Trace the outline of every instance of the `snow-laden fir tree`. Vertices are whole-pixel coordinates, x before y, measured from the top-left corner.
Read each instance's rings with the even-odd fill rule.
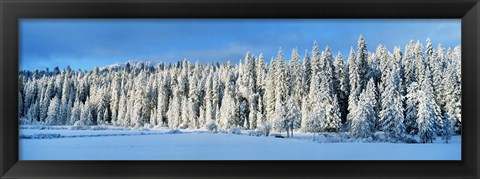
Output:
[[[359,96],[358,106],[352,112],[352,118],[350,130],[350,133],[353,138],[363,138],[368,140],[373,138],[374,130],[374,107],[372,101],[371,96],[368,95],[368,91],[374,90],[370,88],[366,88]],[[373,78],[368,82],[373,84]]]
[[[405,71],[404,76],[405,86],[410,86],[410,84],[416,81],[415,70],[416,69],[415,64],[415,56],[414,52],[415,44],[413,40],[410,40],[409,45],[408,43],[405,47],[405,54],[404,52],[402,63]]]
[[[349,73],[349,79],[350,91],[348,99],[348,108],[347,121],[345,125],[348,129],[351,125],[351,121],[353,117],[353,112],[355,109],[357,105],[358,101],[358,97],[361,92],[360,79],[359,81],[360,76],[358,72],[358,69],[356,61],[355,63],[356,57],[353,47],[351,47],[350,52],[348,59]]]
[[[409,85],[407,90],[406,101],[405,118],[404,123],[406,128],[406,132],[413,135],[417,134],[418,130],[417,122],[417,118],[419,103],[418,93],[420,89],[420,86],[415,82],[414,82]]]
[[[303,76],[302,80],[303,94],[302,92],[303,96],[304,96],[308,94],[310,89],[311,77],[312,73],[311,62],[310,57],[308,53],[308,50],[305,51],[305,56],[302,63],[303,69]]]
[[[362,35],[361,34],[358,40],[357,46],[356,61],[355,59],[356,65],[356,69],[358,77],[358,84],[360,88],[360,90],[364,90],[366,87],[368,80],[367,76],[369,68],[368,67],[368,54],[366,41]]]
[[[293,51],[292,49],[292,54],[290,63],[291,79],[290,85],[291,94],[297,102],[298,103],[302,102],[301,101],[301,97],[303,96],[303,88],[302,84],[303,76],[304,73],[300,62],[300,56],[298,52],[298,49],[294,49]]]
[[[444,99],[445,106],[445,110],[449,116],[450,119],[456,133],[460,133],[461,129],[460,130],[461,122],[461,76],[457,74],[461,71],[460,58],[460,54],[454,58],[450,60],[452,60],[445,70],[442,83],[444,91],[443,95]]]
[[[341,126],[340,109],[338,105],[338,101],[336,96],[328,84],[330,84],[327,75],[321,72],[320,77],[321,77],[319,89],[320,93],[315,96],[320,96],[320,102],[321,102],[324,109],[325,115],[325,119],[322,119],[321,125],[322,131],[333,132],[337,132],[340,128]]]
[[[165,75],[161,80],[158,84],[157,105],[156,120],[157,125],[163,126],[167,126],[166,120],[167,116],[167,112],[169,104],[170,89],[169,86],[169,76]]]
[[[338,94],[338,98],[341,116],[342,122],[343,124],[346,120],[347,110],[348,106],[349,86],[349,82],[348,69],[345,64],[344,61],[342,54],[339,52],[334,62],[335,68],[336,79],[338,79],[340,88],[339,89]]]
[[[435,139],[437,134],[436,117],[434,106],[434,100],[432,97],[422,90],[419,90],[418,93],[419,104],[416,123],[417,123],[418,129],[418,135],[420,138],[420,142],[425,143],[432,143]]]
[[[80,121],[81,114],[82,108],[83,107],[81,103],[77,100],[75,100],[75,101],[70,113],[71,113],[71,115],[68,123],[66,124],[70,125],[74,125],[76,123],[74,122]]]
[[[275,83],[276,77],[275,78],[276,72],[276,63],[273,58],[272,58],[270,62],[269,70],[268,70],[266,82],[266,93],[265,97],[266,111],[266,115],[268,123],[273,123],[275,113],[276,95],[276,91],[275,93],[276,87],[276,81]]]
[[[220,113],[219,126],[221,130],[227,130],[231,127],[234,126],[236,127],[238,119],[239,119],[238,112],[239,105],[236,99],[235,85],[235,81],[234,77],[233,72],[230,71],[228,74],[228,80],[225,85],[225,93],[222,100],[222,104],[220,109]]]
[[[50,125],[56,125],[60,124],[61,119],[60,118],[60,100],[58,96],[54,96],[56,97],[52,98],[50,104],[48,108],[48,112],[47,115],[48,115],[46,119],[46,123]]]
[[[94,119],[93,117],[91,104],[89,98],[87,97],[84,105],[83,106],[80,117],[80,121],[77,121],[76,124],[81,126],[84,125],[94,125]]]
[[[315,139],[315,133],[322,132],[322,126],[325,122],[326,116],[324,104],[321,98],[322,92],[320,88],[320,80],[319,76],[315,75],[311,81],[310,92],[308,96],[304,98],[303,104],[301,125],[304,132],[309,132],[314,133],[313,141]]]
[[[289,88],[289,83],[288,78],[287,67],[285,64],[282,51],[279,48],[276,64],[277,62],[276,81],[276,86],[275,91],[276,96],[275,102],[276,100],[275,107],[275,114],[274,119],[273,128],[278,131],[287,131],[287,137],[289,136],[288,125],[287,113],[287,109],[286,105]]]
[[[379,128],[385,133],[388,140],[392,142],[402,142],[406,137],[404,122],[403,107],[403,97],[396,84],[399,84],[399,69],[393,61],[389,61],[387,69],[390,70],[383,72],[386,74],[382,76],[382,81],[384,88],[381,95],[382,106],[379,115],[380,121]]]
[[[290,96],[287,101],[287,110],[288,108],[287,115],[287,120],[289,123],[288,128],[290,131],[290,136],[293,137],[294,128],[295,129],[299,129],[301,126],[301,114],[299,108],[298,102],[294,98]]]

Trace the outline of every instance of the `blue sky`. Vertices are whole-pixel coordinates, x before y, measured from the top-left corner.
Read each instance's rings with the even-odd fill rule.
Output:
[[[250,51],[256,55],[263,53],[266,61],[276,54],[280,46],[284,52],[284,56],[289,59],[292,48],[298,48],[303,58],[306,48],[310,51],[314,40],[318,41],[322,50],[327,44],[335,55],[340,50],[345,59],[351,46],[356,47],[357,39],[361,33],[366,39],[368,51],[373,51],[378,44],[386,45],[390,50],[395,46],[399,46],[403,49],[410,39],[419,40],[425,45],[425,41],[429,36],[436,47],[437,43],[441,43],[445,47],[453,47],[461,43],[461,19],[435,19],[395,20],[391,19],[363,20],[353,19],[349,20],[329,19],[75,19],[20,19],[20,70],[29,70],[51,68],[58,66],[62,69],[69,65],[74,69],[81,69],[90,70],[97,66],[102,66],[114,63],[123,63],[129,60],[138,60],[161,61],[168,63],[182,60],[186,58],[191,61],[199,61],[203,63],[231,61],[235,63],[244,58],[246,52]]]

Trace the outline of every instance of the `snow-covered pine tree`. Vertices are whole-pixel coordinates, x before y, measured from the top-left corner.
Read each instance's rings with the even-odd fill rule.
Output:
[[[118,120],[119,106],[120,97],[121,87],[122,82],[120,81],[122,80],[120,74],[122,72],[113,72],[114,74],[114,76],[111,83],[111,89],[110,93],[111,97],[110,107],[111,111],[111,120],[113,124],[116,124],[117,120]]]
[[[288,112],[287,113],[287,121],[289,122],[288,129],[290,132],[291,137],[293,137],[294,128],[295,129],[299,129],[301,126],[301,114],[299,108],[299,106],[297,100],[290,96],[287,101],[287,108]]]
[[[415,63],[415,54],[414,52],[415,44],[413,40],[410,40],[409,45],[408,43],[405,47],[405,53],[404,53],[402,62],[404,69],[405,70],[403,80],[404,78],[404,83],[406,87],[410,86],[410,84],[416,81],[415,68],[416,70]]]
[[[320,80],[318,76],[314,75],[312,81],[310,88],[311,88],[308,97],[305,97],[303,103],[301,127],[304,132],[309,132],[314,133],[313,140],[315,140],[315,133],[322,132],[322,128],[321,124],[322,124],[326,117],[325,108],[321,99]]]
[[[403,104],[403,97],[397,87],[398,82],[399,70],[394,61],[390,61],[388,65],[392,67],[389,72],[387,70],[385,76],[382,75],[382,81],[384,88],[381,95],[382,106],[379,115],[381,121],[379,125],[381,130],[385,132],[387,139],[391,142],[401,142],[405,140],[406,135],[404,123]]]
[[[303,93],[302,92],[303,96],[309,94],[311,77],[312,73],[311,62],[308,52],[308,50],[305,51],[305,56],[303,60],[302,67],[303,65],[303,77],[302,81]]]
[[[126,117],[127,105],[127,99],[125,92],[121,91],[120,94],[118,109],[117,121],[114,123],[118,126],[126,126],[127,124],[127,120],[129,120],[124,117]],[[80,101],[78,100],[77,100],[75,101]]]
[[[182,129],[186,129],[190,127],[190,118],[192,111],[191,104],[187,97],[183,96],[181,98],[181,114],[180,119],[181,117],[181,123],[179,123],[179,128]]]
[[[201,103],[200,99],[201,95],[201,91],[198,87],[199,80],[200,74],[199,70],[200,66],[196,64],[194,72],[189,81],[189,96],[188,94],[189,99],[187,99],[190,107],[189,106],[189,111],[185,111],[189,113],[188,118],[190,122],[189,126],[191,126],[191,128],[196,128],[196,129],[200,128],[199,116]]]
[[[339,103],[339,108],[341,115],[342,122],[343,124],[346,120],[347,111],[348,105],[349,83],[348,70],[345,65],[344,60],[341,53],[339,51],[338,53],[334,63],[336,72],[335,70],[336,79],[338,79],[339,83],[339,90],[337,94]]]
[[[456,71],[460,71],[460,65],[455,61],[460,59],[452,59],[452,61],[447,67],[444,74],[442,83],[444,91],[443,97],[444,97],[443,101],[445,102],[445,109],[450,118],[452,126],[454,126],[454,130],[458,135],[461,131],[461,93],[461,82],[457,75],[456,76]]]
[[[132,101],[134,101],[132,104],[133,109],[132,116],[132,121],[131,125],[136,128],[142,127],[149,121],[149,117],[150,113],[147,109],[148,99],[149,101],[147,94],[146,89],[145,89],[147,85],[146,80],[146,75],[144,71],[142,70],[135,80],[135,86],[134,84],[135,92]]]
[[[421,43],[417,42],[414,51],[416,63],[416,72],[417,80],[420,86],[421,91],[423,91],[429,100],[432,99],[431,106],[432,104],[433,110],[433,118],[434,122],[432,123],[434,128],[439,128],[438,124],[441,122],[441,113],[440,108],[436,102],[435,93],[432,84],[432,80],[430,69],[427,65],[427,62],[423,54],[422,45]]]
[[[204,101],[205,107],[205,119],[206,123],[205,127],[208,128],[208,125],[214,122],[215,113],[213,112],[215,111],[214,107],[215,107],[212,102],[213,92],[213,72],[211,71],[207,76],[205,86],[205,99],[204,97],[205,103]]]
[[[289,137],[287,111],[286,105],[289,88],[289,83],[288,78],[287,67],[285,64],[282,51],[279,49],[277,57],[277,68],[275,76],[276,85],[275,92],[276,97],[275,98],[275,114],[273,124],[273,128],[278,131],[287,131],[287,137]]]
[[[275,78],[276,72],[276,63],[272,57],[270,64],[269,69],[267,73],[266,86],[265,102],[266,106],[266,115],[268,123],[272,124],[274,119],[275,113],[276,95],[275,89],[276,91],[276,76]]]
[[[446,69],[446,62],[447,62],[446,58],[445,49],[443,49],[442,45],[438,44],[437,48],[434,52],[433,57],[433,64],[428,64],[431,66],[432,80],[432,84],[435,91],[436,102],[439,106],[441,111],[445,112],[445,97],[444,99],[445,89],[443,83],[444,76]]]
[[[325,117],[325,119],[322,119],[320,125],[322,129],[320,130],[330,132],[336,132],[340,129],[341,125],[340,111],[339,109],[337,97],[331,87],[332,85],[331,81],[328,78],[326,74],[322,72],[321,74],[320,72],[320,84],[319,89],[320,93],[315,95],[320,97],[320,102],[324,104],[321,105],[324,107]]]
[[[40,121],[39,112],[40,114],[39,103],[40,102],[35,101],[32,105],[31,104],[29,109],[28,107],[27,118],[29,119],[28,121],[32,122],[36,122]]]
[[[74,125],[76,123],[74,122],[80,121],[81,113],[83,107],[81,103],[81,102],[78,101],[80,100],[75,100],[73,107],[71,110],[71,115],[68,123],[66,124],[70,125]]]
[[[182,109],[182,100],[181,89],[177,79],[177,75],[174,71],[172,74],[171,82],[172,96],[169,100],[170,101],[168,110],[167,115],[168,116],[167,121],[168,127],[173,128],[179,128],[182,123],[182,117],[181,119]]]
[[[76,124],[81,126],[85,125],[94,125],[94,119],[93,117],[91,104],[89,98],[90,97],[87,97],[84,105],[83,106],[81,114],[79,123]]]
[[[220,114],[219,125],[220,129],[225,131],[231,128],[232,127],[236,127],[237,122],[239,118],[238,113],[239,104],[236,100],[236,94],[235,79],[234,75],[232,71],[228,71],[228,75],[227,77],[228,81],[226,81],[225,88],[225,93],[222,100],[222,104],[220,108]]]
[[[321,54],[321,53],[319,49],[317,41],[314,41],[314,43],[312,49],[312,59],[311,61],[312,75],[311,79],[312,78],[313,80],[314,76],[319,76],[322,71],[323,67],[322,69]]]
[[[169,88],[170,81],[169,80],[169,75],[165,75],[158,84],[157,108],[156,117],[157,125],[162,126],[167,126],[167,121],[166,123],[167,116],[167,112],[169,104],[170,89]]]
[[[46,123],[50,125],[56,125],[60,124],[60,119],[61,121],[60,114],[60,98],[57,96],[55,96],[55,97],[51,99],[50,104],[48,108],[48,112],[47,115],[48,115],[46,119]]]
[[[62,124],[67,124],[67,123],[70,118],[70,109],[72,106],[70,105],[74,104],[71,102],[72,98],[72,94],[70,94],[74,91],[70,88],[72,88],[71,80],[70,82],[71,76],[71,71],[67,71],[65,74],[63,81],[62,91],[60,104],[59,115],[59,123]]]
[[[358,84],[360,88],[360,90],[364,90],[366,87],[368,80],[367,76],[369,71],[368,64],[368,56],[367,45],[363,36],[364,35],[360,35],[358,40],[356,58],[355,63],[356,61],[356,69],[358,77]]]
[[[249,113],[249,105],[246,99],[244,98],[240,99],[242,100],[237,100],[240,101],[240,105],[238,110],[239,114],[239,117],[237,121],[236,120],[236,125],[243,127],[243,129],[248,129],[250,128],[249,124],[250,124],[248,117]]]
[[[406,101],[405,118],[404,123],[406,128],[406,132],[410,134],[414,135],[418,133],[417,118],[419,101],[418,94],[420,87],[417,82],[414,82],[409,85],[407,90]]]
[[[213,76],[212,89],[212,99],[211,97],[212,105],[212,115],[213,120],[218,122],[217,113],[219,113],[219,106],[221,91],[219,78],[218,74],[216,74]]]
[[[304,71],[303,73],[302,67],[300,63],[300,56],[298,52],[298,49],[293,49],[292,52],[291,60],[290,64],[291,78],[290,88],[291,94],[294,98],[299,104],[301,102],[301,98],[303,95],[303,89],[302,82]]]
[[[258,76],[256,78],[257,88],[260,88],[256,90],[259,91],[263,90],[265,83],[264,81],[266,76],[266,72],[264,59],[263,54],[259,54],[258,58],[257,59],[256,72],[255,74]]]
[[[31,79],[29,79],[25,85],[25,92],[24,107],[28,114],[28,110],[33,110],[33,104],[36,103],[39,105],[37,99],[39,95],[36,93],[39,93],[38,85],[37,84],[39,80],[37,78],[39,77],[35,77],[38,75],[38,71],[37,69],[34,73],[34,74]],[[32,117],[37,116],[34,118],[36,122],[38,120],[39,116],[37,115],[32,116],[35,112],[34,113],[30,113],[30,117]],[[37,110],[39,110],[39,108],[37,105]],[[38,114],[39,112],[40,111],[36,112]]]
[[[418,98],[419,104],[417,116],[417,120],[416,120],[418,128],[418,134],[417,134],[420,138],[421,143],[426,143],[430,142],[431,143],[435,140],[437,133],[436,120],[436,116],[434,106],[434,100],[432,97],[422,90],[418,90]]]
[[[374,90],[372,89],[368,89],[368,88],[362,92],[359,97],[358,105],[352,113],[352,119],[350,133],[353,138],[357,138],[357,139],[361,138],[369,140],[373,138],[374,130],[373,119],[374,121],[374,110],[373,105],[369,96],[367,93],[368,90]]]
[[[347,111],[348,109],[347,120],[345,124],[345,125],[347,129],[351,126],[351,121],[353,117],[353,111],[355,111],[355,109],[359,100],[358,99],[360,92],[361,94],[360,78],[356,61],[356,55],[355,55],[353,47],[351,47],[350,52],[348,59],[349,75],[349,80],[350,90],[348,100],[348,106]]]
[[[406,94],[406,88],[404,79],[403,79],[405,71],[403,64],[402,65],[403,56],[402,52],[400,48],[396,46],[395,48],[394,46],[393,59],[394,63],[393,63],[397,69],[397,73],[395,78],[395,82],[399,84],[395,84],[396,87],[402,96],[405,96]],[[404,100],[402,100],[402,103],[404,103]]]
[[[249,106],[249,112],[248,116],[249,122],[249,129],[255,129],[257,128],[258,120],[257,114],[259,111],[259,107],[258,103],[259,99],[259,95],[256,93],[252,95],[251,98]]]
[[[44,75],[43,87],[42,94],[40,97],[41,101],[39,104],[40,109],[39,114],[40,121],[46,121],[46,119],[48,115],[48,110],[52,99],[55,95],[56,92],[55,87],[54,81],[52,81],[56,78],[49,78]]]

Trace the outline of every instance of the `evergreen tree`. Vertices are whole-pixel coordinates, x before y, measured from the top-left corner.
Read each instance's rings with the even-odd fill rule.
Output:
[[[348,68],[345,66],[343,58],[341,53],[339,52],[336,58],[334,63],[336,72],[335,71],[336,77],[339,81],[339,90],[337,94],[338,98],[342,122],[343,124],[346,120],[347,111],[348,105],[349,83]]]
[[[79,125],[94,125],[94,120],[92,112],[92,110],[89,98],[87,97],[82,109],[80,118]]]
[[[434,99],[421,89],[418,93],[419,104],[417,116],[417,120],[416,120],[418,128],[418,136],[419,136],[422,143],[429,143],[427,142],[433,143],[433,140],[435,140],[437,134],[436,119],[434,105]]]
[[[52,98],[50,104],[48,108],[48,115],[46,119],[46,123],[50,125],[56,125],[60,124],[60,119],[61,121],[60,114],[60,100],[58,96],[54,96],[56,97]]]
[[[302,81],[303,93],[301,94],[305,95],[309,93],[311,80],[312,70],[311,66],[311,62],[310,58],[308,54],[308,52],[306,49],[305,56],[303,62],[303,77]]]
[[[70,121],[66,124],[71,125],[75,124],[75,122],[80,121],[81,114],[83,106],[81,104],[78,100],[75,100],[73,107],[71,111]]]
[[[373,123],[374,117],[374,112],[373,105],[370,98],[367,94],[368,89],[369,90],[373,90],[368,88],[362,92],[359,97],[358,105],[352,113],[351,134],[352,138],[362,138],[369,139],[373,137],[374,131],[374,127]]]
[[[237,122],[239,118],[238,114],[238,110],[239,106],[236,100],[235,83],[233,72],[230,71],[228,74],[228,81],[226,81],[225,92],[224,96],[222,100],[222,104],[220,108],[220,118],[219,123],[220,129],[224,130],[228,130],[232,127],[236,127]]]
[[[356,61],[356,56],[352,47],[350,50],[350,53],[348,58],[349,70],[349,78],[350,92],[348,100],[348,110],[346,126],[351,126],[351,121],[353,118],[353,111],[357,110],[355,109],[359,100],[358,97],[362,90],[361,91],[360,78],[359,73]]]
[[[402,96],[399,91],[395,84],[399,84],[396,81],[396,76],[399,76],[398,72],[398,68],[394,68],[386,77],[384,86],[385,88],[382,93],[382,109],[379,114],[381,120],[380,129],[385,132],[388,138],[392,142],[397,142],[404,141],[406,136],[404,122]]]
[[[322,126],[321,126],[326,117],[326,114],[324,110],[325,108],[321,99],[321,96],[318,94],[321,94],[319,81],[321,80],[317,77],[319,76],[314,76],[312,80],[311,89],[310,88],[310,93],[307,100],[304,98],[306,101],[303,102],[304,106],[302,110],[303,111],[301,125],[304,132],[310,132],[314,133],[313,141],[314,139],[315,141],[315,133],[322,132]]]
[[[287,120],[289,123],[288,129],[290,130],[291,137],[293,137],[293,133],[294,129],[299,129],[301,126],[301,116],[297,100],[296,100],[290,96],[287,102],[287,110],[288,108],[287,116]]]
[[[293,49],[295,50],[292,50],[292,55],[290,64],[290,68],[291,74],[290,72],[291,78],[290,87],[291,95],[294,96],[294,99],[297,100],[297,104],[301,102],[301,98],[303,94],[303,88],[302,84],[303,76],[303,71],[300,62],[300,57],[297,49]]]
[[[358,84],[361,90],[365,89],[366,87],[369,68],[368,67],[368,57],[367,46],[364,38],[361,34],[358,40],[358,44],[356,58],[355,63],[356,61],[356,70],[355,70],[358,76]]]
[[[418,93],[420,89],[420,86],[415,82],[410,84],[407,91],[406,100],[405,118],[404,123],[406,127],[406,132],[410,134],[417,134],[418,130],[417,121],[419,102]]]
[[[444,96],[445,110],[449,116],[454,130],[457,134],[461,134],[461,78],[458,74],[461,69],[459,54],[458,56],[454,58],[445,71],[444,76],[442,83],[444,91],[443,98]]]
[[[269,69],[267,75],[265,100],[266,106],[266,113],[267,121],[271,124],[274,119],[275,112],[276,96],[276,91],[275,93],[276,87],[276,76],[275,78],[276,72],[276,63],[272,58]]]
[[[274,122],[273,126],[275,130],[282,131],[287,131],[287,137],[289,137],[287,114],[286,102],[289,90],[288,85],[289,87],[288,76],[287,72],[286,74],[287,68],[284,63],[283,54],[281,50],[282,49],[279,49],[277,59],[278,67],[277,65],[276,78],[276,82],[275,95],[276,93],[275,102],[275,115]]]
[[[328,80],[328,78],[325,73],[321,73],[321,80],[319,88],[320,88],[320,93],[316,96],[320,95],[319,97],[323,107],[324,107],[325,117],[326,118],[322,120],[321,125],[322,131],[335,132],[339,130],[341,124],[340,111],[338,104],[338,101],[336,96],[332,89],[329,87],[333,84]]]

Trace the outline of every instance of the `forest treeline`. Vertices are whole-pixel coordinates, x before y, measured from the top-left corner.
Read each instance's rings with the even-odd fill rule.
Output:
[[[439,44],[435,49],[428,38],[425,47],[419,42],[410,41],[403,49],[395,47],[391,53],[384,45],[378,45],[374,51],[369,52],[364,38],[360,35],[356,49],[352,47],[345,59],[341,53],[334,55],[328,46],[321,51],[316,40],[309,53],[307,49],[302,57],[298,49],[293,49],[290,58],[284,57],[282,49],[267,63],[261,53],[257,56],[247,52],[245,58],[235,65],[230,62],[219,64],[210,64],[192,63],[186,60],[171,64],[136,61],[102,67],[97,67],[90,71],[66,69],[61,70],[57,67],[52,71],[47,70],[21,71],[19,75],[19,112],[20,122],[25,124],[38,123],[49,125],[108,125],[128,127],[163,127],[187,129],[202,129],[226,131],[234,129],[261,130],[267,135],[272,130],[293,135],[293,131],[312,132],[336,132],[345,131],[355,138],[371,138],[377,130],[384,132],[387,139],[393,142],[403,142],[410,136],[417,136],[421,142],[432,142],[436,136],[442,136],[447,142],[453,133],[461,134],[461,46],[445,49]]]

